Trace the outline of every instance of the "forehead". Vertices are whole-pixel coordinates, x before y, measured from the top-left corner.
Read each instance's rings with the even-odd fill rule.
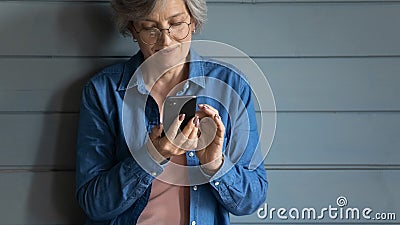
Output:
[[[164,19],[169,19],[175,17],[179,17],[184,16],[188,14],[188,11],[185,2],[182,0],[158,0],[155,7],[153,10],[149,15],[144,18],[146,20],[151,20],[158,21]]]

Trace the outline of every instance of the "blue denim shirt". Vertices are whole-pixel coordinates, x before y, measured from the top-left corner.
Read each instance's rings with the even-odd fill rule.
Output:
[[[159,124],[160,114],[156,103],[147,90],[140,73],[134,73],[144,60],[142,53],[139,52],[127,61],[107,67],[91,79],[84,87],[80,112],[77,148],[76,179],[76,193],[79,204],[88,216],[86,224],[135,224],[148,201],[153,180],[162,172],[164,167],[151,159],[145,146],[148,134],[154,126]],[[258,133],[250,87],[242,75],[231,66],[201,57],[191,49],[190,53],[191,61],[189,71],[189,79],[177,95],[196,95],[198,104],[203,103],[211,105],[218,110],[226,128],[225,141],[223,150],[224,158],[223,165],[216,174],[211,177],[203,174],[207,182],[193,184],[190,190],[190,224],[197,225],[230,224],[229,214],[244,215],[253,213],[266,198],[267,182],[264,165],[252,165],[252,157],[261,157],[258,145]],[[145,103],[145,107],[134,107],[136,103],[130,104],[132,117],[123,121],[123,109],[125,93],[133,101]],[[187,166],[199,166],[199,161],[193,151],[186,151]],[[124,127],[130,127],[128,141],[125,136]]]

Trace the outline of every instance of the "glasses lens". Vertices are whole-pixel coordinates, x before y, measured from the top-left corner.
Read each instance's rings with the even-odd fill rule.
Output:
[[[188,24],[184,22],[183,23],[175,24],[177,25],[172,25],[170,28],[170,33],[171,37],[172,37],[176,40],[181,40],[187,37],[189,33],[189,24]]]
[[[170,37],[176,40],[181,40],[187,37],[189,33],[189,24],[188,24],[184,22],[172,25],[171,25],[169,29],[169,33]],[[150,28],[152,29],[143,29],[139,34],[142,41],[147,44],[150,45],[156,44],[161,35],[161,31],[159,29],[155,28]]]
[[[157,41],[160,35],[160,31],[156,28],[152,28],[154,29],[145,29],[140,32],[140,36],[143,42],[147,44],[153,44],[157,43]]]

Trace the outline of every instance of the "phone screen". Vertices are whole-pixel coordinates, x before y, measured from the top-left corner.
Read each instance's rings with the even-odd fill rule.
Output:
[[[185,118],[180,127],[180,131],[181,130],[186,126],[190,119],[191,119],[195,116],[196,106],[196,96],[168,96],[164,104],[163,117],[164,130],[167,131],[172,124],[174,120],[175,119],[181,114],[185,114]]]

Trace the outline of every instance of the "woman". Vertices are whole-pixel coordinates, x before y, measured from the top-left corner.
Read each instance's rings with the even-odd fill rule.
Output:
[[[113,0],[112,5],[117,17],[117,23],[122,33],[130,33],[139,45],[140,51],[129,60],[106,68],[90,80],[84,87],[80,114],[77,149],[76,193],[80,205],[88,216],[87,224],[191,224],[220,225],[229,224],[229,213],[243,215],[253,213],[265,199],[267,186],[266,174],[263,165],[251,166],[252,157],[258,154],[258,135],[250,87],[240,74],[235,70],[200,57],[189,46],[195,29],[200,29],[205,19],[206,7],[204,0],[154,0],[150,1],[130,0]],[[171,95],[197,95],[198,112],[182,130],[178,129],[185,117],[184,113],[178,116],[170,128],[163,133],[162,116],[164,99]],[[159,76],[152,76],[147,67],[140,67],[151,59],[156,59],[147,65],[160,65],[168,69]],[[136,103],[131,105],[129,120],[123,120],[124,96]],[[182,165],[189,170],[198,166],[201,173],[192,172],[176,173],[171,165]],[[180,174],[178,179],[189,181],[185,184],[168,180],[168,174]],[[206,182],[193,182],[195,176],[205,178]],[[210,137],[210,142],[204,142],[203,137]],[[139,106],[135,107],[138,102],[144,103],[144,107]],[[227,93],[227,89],[233,89],[232,94]],[[125,127],[130,130],[127,135]],[[220,83],[227,85],[220,87]]]

